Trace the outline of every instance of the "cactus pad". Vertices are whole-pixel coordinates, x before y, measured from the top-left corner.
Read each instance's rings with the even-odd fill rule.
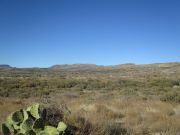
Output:
[[[35,104],[34,104],[30,107],[27,108],[27,112],[28,110],[32,116],[37,119],[41,118],[40,117],[39,110],[39,106],[41,106],[37,103]]]
[[[11,135],[10,129],[8,128],[7,124],[2,124],[2,131],[4,135]]]
[[[59,135],[59,133],[57,129],[58,128],[56,128],[52,126],[45,126],[45,130],[44,128],[45,133],[47,133],[49,135]]]
[[[67,126],[64,122],[59,122],[57,129],[59,132],[64,132],[66,130]]]
[[[26,134],[23,135],[36,135],[36,133],[32,130],[30,130],[24,133]]]
[[[30,119],[25,120],[21,125],[21,130],[25,131],[24,132],[24,133],[29,130],[31,130],[34,122],[33,120],[29,118]]]
[[[23,121],[27,120],[29,117],[27,111],[23,110],[22,109],[23,115],[23,119],[24,117]]]
[[[40,118],[38,119],[34,122],[33,129],[38,130],[43,130],[44,127],[44,123],[43,119]]]
[[[23,113],[20,111],[16,111],[18,112],[14,112],[12,115],[12,119],[13,123],[19,124],[20,123],[23,121]]]

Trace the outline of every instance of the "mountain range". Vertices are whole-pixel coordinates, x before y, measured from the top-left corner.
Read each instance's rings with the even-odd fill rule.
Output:
[[[161,63],[145,64],[137,64],[131,63],[115,65],[106,66],[102,65],[90,64],[58,64],[45,68],[41,68],[43,69],[60,70],[92,70],[109,69],[115,69],[124,68],[143,67],[162,67],[166,68],[164,67],[176,66],[180,66],[180,62],[170,62],[168,63]],[[11,69],[16,68],[18,67],[12,67],[11,65],[5,64],[0,64],[0,68],[3,69]],[[19,69],[37,69],[35,68],[42,69],[39,67],[27,67],[29,68],[17,68]]]

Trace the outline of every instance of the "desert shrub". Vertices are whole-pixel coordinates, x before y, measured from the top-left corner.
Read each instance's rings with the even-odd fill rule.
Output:
[[[9,95],[9,93],[6,89],[0,88],[0,96],[3,97],[8,97]]]
[[[151,88],[152,87],[154,86],[163,88],[164,87],[172,87],[177,84],[179,84],[179,81],[178,80],[174,80],[162,78],[154,80],[153,80],[149,83]]]
[[[160,97],[161,101],[171,102],[175,102],[180,103],[180,92],[178,91],[170,91],[166,93]]]
[[[121,94],[126,95],[137,95],[137,89],[135,88],[123,88],[121,92]]]
[[[105,88],[105,84],[101,81],[99,80],[88,80],[87,85],[87,89],[91,90],[95,90]]]
[[[180,80],[172,80],[172,84],[178,86],[180,85]]]
[[[121,123],[110,123],[106,126],[105,130],[105,134],[112,135],[128,135],[127,130],[125,127],[124,129]]]
[[[63,111],[57,108],[53,107],[49,107],[45,109],[46,111],[46,121],[45,121],[47,125],[56,126],[58,125],[59,121],[62,121],[63,119],[64,114]]]
[[[141,84],[139,81],[135,80],[121,80],[121,79],[117,81],[118,85],[121,87],[135,87]]]
[[[76,135],[90,135],[93,129],[93,125],[86,119],[83,117],[81,117],[79,116],[76,121],[77,125]]]

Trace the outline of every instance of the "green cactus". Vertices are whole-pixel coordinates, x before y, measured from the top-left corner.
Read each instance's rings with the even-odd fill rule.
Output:
[[[36,135],[36,134],[33,130],[30,130],[26,131],[24,135]]]
[[[12,125],[13,127],[16,131],[19,130],[20,130],[20,126],[15,124]]]
[[[25,135],[22,133],[18,133],[15,135]]]
[[[44,131],[40,131],[42,132],[37,133],[37,135],[48,135],[50,134]]]
[[[26,110],[22,110],[23,114],[23,115],[24,120],[23,121],[27,120],[29,117],[29,116]]]
[[[13,123],[12,118],[12,114],[8,116],[6,120],[6,122],[10,125],[14,124]]]
[[[33,105],[27,108],[27,110],[23,110],[17,111],[11,114],[7,117],[6,123],[2,124],[2,129],[3,135],[58,135],[64,133],[67,127],[67,125],[63,122],[59,122],[58,126],[57,128],[52,126],[46,125],[45,124],[45,119],[42,118],[40,114],[39,104],[33,104]]]
[[[14,127],[10,124],[6,122],[5,124],[4,122],[4,126],[6,126],[10,132],[10,133],[14,133]],[[3,129],[3,124],[2,127]]]
[[[57,130],[58,129],[52,126],[45,126],[45,127],[44,131],[49,135],[59,135],[59,131]]]
[[[2,124],[2,131],[4,135],[11,135],[11,133],[10,128],[6,125],[8,124]]]
[[[24,132],[31,130],[34,123],[34,121],[30,118],[26,120],[21,124],[21,126],[20,131],[21,129],[22,133],[26,133]]]
[[[40,119],[35,120],[33,127],[34,130],[43,130],[44,128],[44,123],[43,119],[39,118]]]
[[[16,111],[18,112],[14,112],[12,115],[12,119],[13,123],[17,124],[22,123],[24,118],[23,115],[22,111]]]
[[[32,116],[37,119],[41,118],[40,117],[39,110],[39,106],[41,106],[37,103],[36,103],[31,106],[27,108],[27,112],[28,110]]]
[[[66,130],[67,126],[64,122],[59,122],[57,129],[59,132],[64,132]]]

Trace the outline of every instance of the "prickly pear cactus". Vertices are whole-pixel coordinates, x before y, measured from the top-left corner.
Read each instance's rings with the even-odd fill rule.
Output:
[[[27,108],[27,112],[28,110],[32,116],[37,119],[41,118],[40,117],[40,110],[39,109],[40,105],[36,103],[37,104],[34,104],[31,106]]]
[[[57,129],[60,133],[64,133],[67,127],[67,125],[63,122],[59,122]]]
[[[41,117],[40,106],[38,103],[36,103],[26,109],[27,110],[22,109],[19,111],[14,112],[8,116],[6,121],[3,125],[2,123],[2,129],[3,135],[63,135],[65,132],[67,128],[67,125],[63,122],[59,122],[58,126],[57,127],[46,125],[45,126],[46,121],[45,121],[44,117]]]

